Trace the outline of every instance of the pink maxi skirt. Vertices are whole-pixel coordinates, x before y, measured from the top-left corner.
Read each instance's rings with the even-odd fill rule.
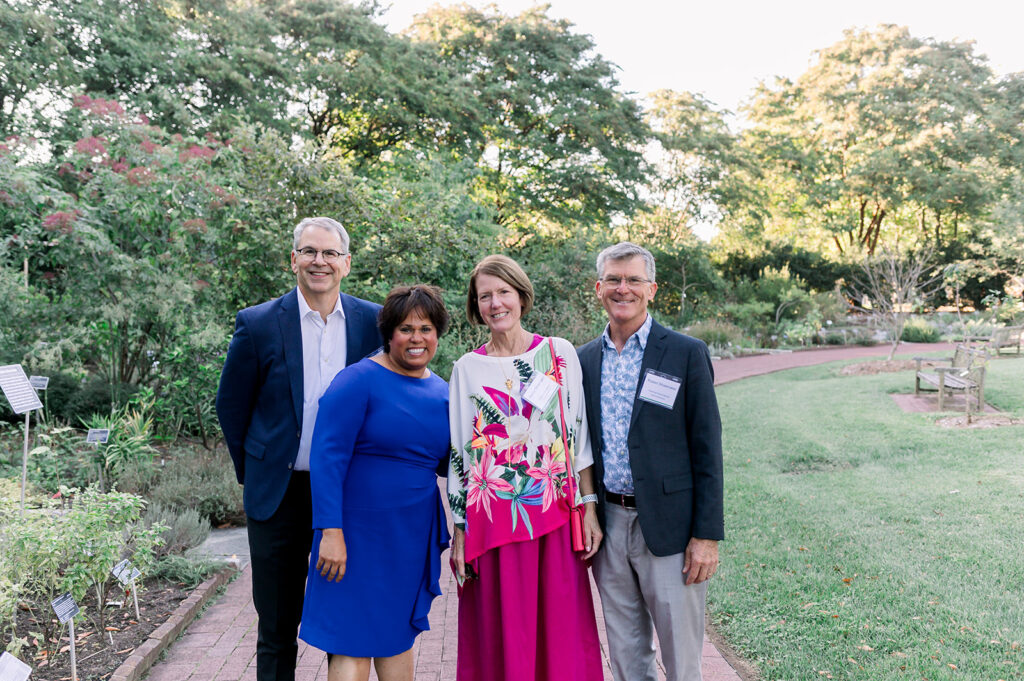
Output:
[[[480,579],[467,581],[462,590],[459,603],[457,681],[602,681],[603,673],[594,607],[587,567],[570,549],[570,532],[567,524],[535,540],[496,547],[479,557],[476,562]]]

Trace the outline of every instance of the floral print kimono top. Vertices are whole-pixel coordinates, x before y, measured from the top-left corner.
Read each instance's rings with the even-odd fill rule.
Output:
[[[562,433],[563,416],[566,430],[564,441],[571,450],[575,473],[593,465],[584,405],[581,368],[573,345],[562,338],[545,338],[543,342],[517,357],[498,357],[469,352],[455,363],[449,383],[451,391],[449,405],[452,449],[448,479],[448,498],[455,524],[466,529],[466,561],[472,560],[492,548],[513,542],[530,541],[558,528],[568,520],[567,495],[570,489]],[[542,408],[533,403],[544,390],[530,390],[531,381],[554,379],[561,391],[553,393]],[[571,486],[578,498],[578,483]]]

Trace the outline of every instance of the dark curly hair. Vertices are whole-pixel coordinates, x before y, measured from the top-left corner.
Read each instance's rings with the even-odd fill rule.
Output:
[[[396,328],[414,311],[418,311],[429,319],[437,330],[438,337],[442,336],[449,328],[450,318],[438,287],[426,284],[415,284],[410,286],[397,286],[390,291],[378,316],[378,328],[383,339],[383,348],[385,353],[390,352],[390,340]]]

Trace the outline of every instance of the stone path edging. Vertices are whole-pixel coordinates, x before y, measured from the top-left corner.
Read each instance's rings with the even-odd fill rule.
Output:
[[[170,646],[201,613],[203,609],[214,597],[219,589],[238,573],[235,565],[227,565],[200,585],[184,600],[178,606],[166,621],[154,630],[145,641],[134,650],[131,654],[112,674],[109,681],[139,681],[149,670],[157,660],[162,652]]]

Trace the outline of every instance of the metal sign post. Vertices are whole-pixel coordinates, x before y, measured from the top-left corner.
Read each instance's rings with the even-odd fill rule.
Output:
[[[85,442],[93,444],[97,452],[100,444],[104,444],[108,442],[110,429],[101,429],[89,428]],[[98,462],[98,472],[101,491],[105,491],[105,485],[103,477],[103,464]]]
[[[27,465],[29,445],[30,414],[33,409],[42,409],[42,403],[20,364],[0,366],[0,386],[12,409],[17,414],[25,413],[25,423],[21,494],[21,515],[24,516],[25,502],[25,493],[27,481]]]
[[[74,626],[74,618],[80,611],[79,607],[70,593],[66,593],[51,602],[51,606],[61,623],[67,623],[69,627],[70,651],[70,656],[72,672],[72,681],[78,681],[77,671],[76,650],[76,644]]]
[[[125,588],[131,588],[136,616],[136,621],[141,621],[136,586],[136,578],[141,575],[141,571],[132,566],[128,560],[125,559],[120,562],[112,569],[112,573],[121,583]]]

